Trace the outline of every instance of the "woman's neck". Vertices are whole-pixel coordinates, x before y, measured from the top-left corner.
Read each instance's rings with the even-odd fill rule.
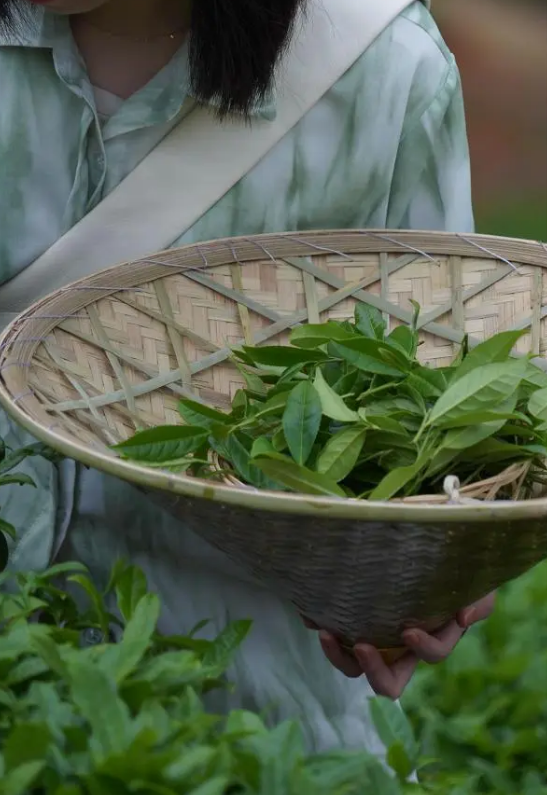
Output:
[[[140,39],[167,36],[189,26],[192,0],[111,0],[93,11],[80,15],[83,21],[120,38],[136,38]]]
[[[72,16],[71,22],[73,35],[86,65],[90,80],[96,86],[126,99],[145,85],[169,62],[186,38],[190,24],[191,0],[117,0],[107,3],[92,12]]]

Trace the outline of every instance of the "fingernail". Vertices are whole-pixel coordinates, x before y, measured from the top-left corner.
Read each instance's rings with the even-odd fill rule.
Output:
[[[419,634],[415,631],[410,631],[406,633],[405,634],[405,639],[407,643],[415,644],[419,644],[420,638]]]

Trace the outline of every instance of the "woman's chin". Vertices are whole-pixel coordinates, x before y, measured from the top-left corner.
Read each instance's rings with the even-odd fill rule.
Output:
[[[106,0],[28,0],[29,3],[36,6],[42,6],[55,13],[68,15],[86,13],[94,10],[104,4]]]

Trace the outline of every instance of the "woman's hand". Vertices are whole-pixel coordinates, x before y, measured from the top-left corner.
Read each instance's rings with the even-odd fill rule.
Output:
[[[495,594],[493,593],[460,612],[454,620],[436,634],[430,635],[420,629],[410,629],[403,634],[403,643],[410,651],[391,666],[386,665],[380,653],[373,647],[366,644],[356,644],[353,656],[344,651],[335,637],[327,631],[319,630],[319,638],[323,651],[330,662],[346,676],[354,678],[365,675],[376,694],[396,699],[400,697],[411,679],[417,666],[421,661],[431,664],[440,663],[448,657],[469,627],[476,623],[486,619],[492,612],[495,604]],[[304,619],[306,626],[311,629],[319,629],[311,622]]]

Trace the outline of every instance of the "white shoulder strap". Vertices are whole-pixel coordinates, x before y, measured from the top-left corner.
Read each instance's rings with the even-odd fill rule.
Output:
[[[220,124],[206,108],[197,107],[95,208],[32,264],[0,289],[0,313],[16,313],[34,301],[66,284],[120,262],[138,259],[168,247],[238,182],[324,95],[400,12],[410,4],[411,0],[312,0],[300,34],[294,37],[294,43],[282,66],[277,101],[277,118],[272,122],[260,121],[250,126],[240,119]]]

